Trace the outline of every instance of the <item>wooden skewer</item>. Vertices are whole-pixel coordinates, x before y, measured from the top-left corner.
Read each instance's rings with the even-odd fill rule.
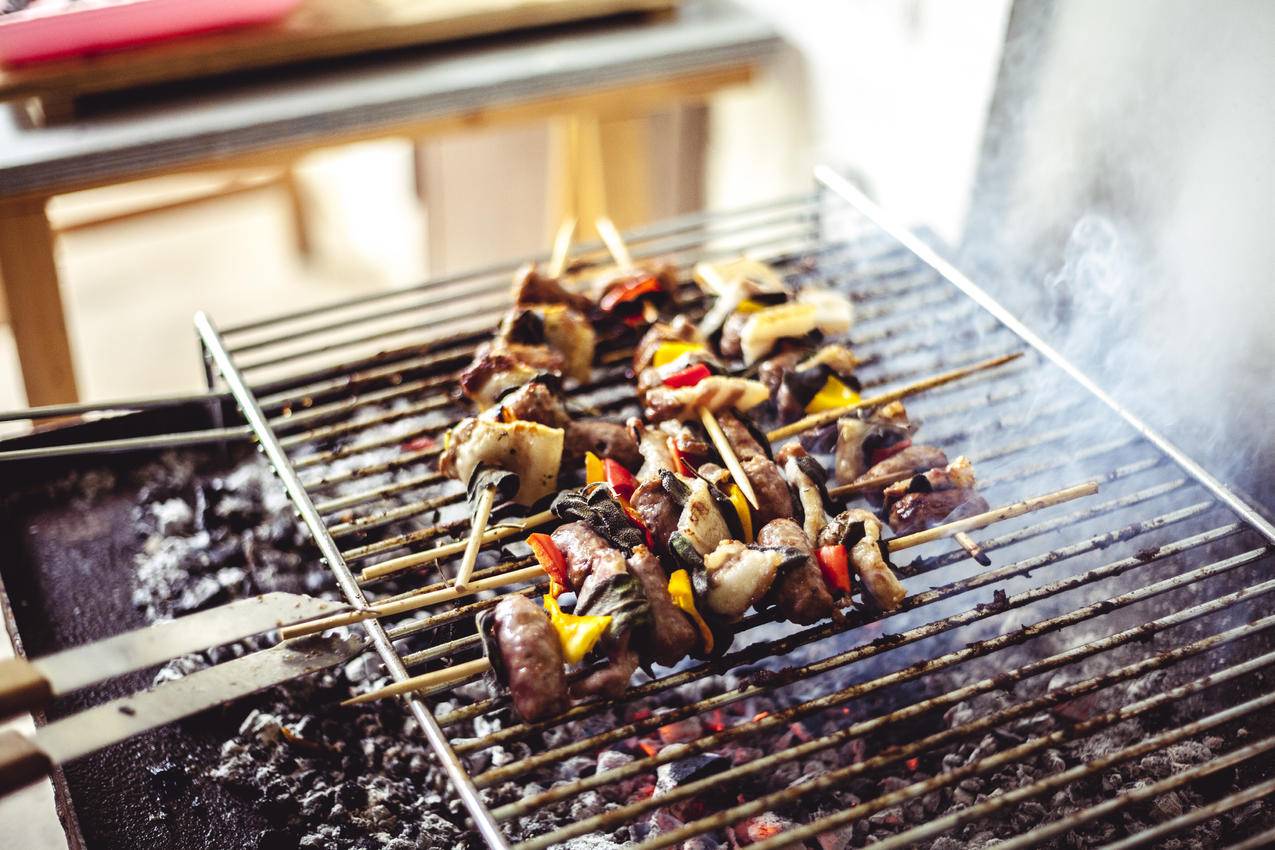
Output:
[[[982,549],[980,545],[966,532],[957,532],[953,537],[956,542],[977,562],[983,566],[991,566],[991,560]]]
[[[437,604],[523,581],[532,581],[544,575],[543,569],[538,565],[532,566],[470,582],[465,588],[459,588],[454,585],[431,592],[416,594],[385,601],[374,605],[287,627],[280,630],[281,638],[285,640],[317,633],[341,626],[350,625],[370,619],[393,616]]]
[[[568,216],[560,225],[555,236],[550,262],[547,269],[549,276],[556,278],[561,277],[566,268],[570,248],[577,225],[577,218]]]
[[[910,469],[876,476],[851,483],[829,488],[829,496],[834,499],[847,495],[879,489],[883,489],[888,485],[911,478],[918,473],[913,470]]]
[[[772,443],[805,430],[823,425],[859,408],[882,405],[962,378],[977,372],[997,367],[1020,357],[1021,352],[997,357],[975,364],[919,380],[894,390],[862,400],[854,405],[813,415],[771,432],[767,436]],[[443,545],[427,551],[398,557],[364,569],[359,576],[364,582],[459,554],[466,549],[466,542],[457,542]],[[524,519],[520,523],[484,533],[483,545],[549,522],[554,518],[552,512],[546,511]],[[830,495],[836,496],[855,491],[856,487],[869,488],[876,485],[877,479],[832,489]],[[751,485],[745,489],[746,476],[733,469],[729,469],[751,504],[757,507],[755,494],[750,498]]]
[[[364,581],[381,577],[456,555],[464,551],[468,544],[465,540],[439,546],[425,552],[400,556],[366,568],[361,571],[360,578]],[[482,537],[482,545],[506,539],[548,522],[554,518],[554,514],[547,510],[516,521],[512,521],[487,530]]]
[[[988,359],[979,363],[951,370],[872,397],[861,399],[854,404],[810,415],[770,432],[766,437],[773,442],[831,423],[861,408],[876,407],[955,381],[976,373],[1001,366],[1022,356],[1021,351]]]
[[[440,685],[446,685],[463,678],[485,671],[491,667],[486,657],[482,657],[450,667],[418,675],[379,689],[342,701],[341,706],[355,705],[415,691],[424,691]]]
[[[759,509],[759,503],[751,482],[746,475],[733,447],[728,440],[713,412],[707,408],[700,408],[700,419],[728,469],[750,505],[755,509]]]
[[[487,527],[494,503],[497,488],[489,486],[480,493],[475,511],[472,517],[469,537],[454,584],[458,588],[464,588],[471,578]]]
[[[635,264],[627,246],[615,225],[609,217],[602,216],[595,220],[595,228],[606,245],[617,265],[623,270],[633,269]]]
[[[1096,493],[1100,489],[1097,480],[1085,483],[1018,502],[920,532],[891,539],[887,542],[891,553],[948,537],[959,537],[969,530],[985,527],[997,522]],[[341,704],[345,705],[368,702],[427,688],[440,688],[488,669],[490,665],[486,658],[479,658],[450,667],[423,674],[353,698]],[[293,629],[306,628],[309,624],[303,624]],[[538,566],[527,569],[539,570]]]
[[[1099,489],[1098,481],[1090,481],[1048,494],[1031,498],[912,534],[890,539],[888,545],[891,552],[908,548],[984,527],[993,523],[1015,517],[1061,503],[1097,493]]]

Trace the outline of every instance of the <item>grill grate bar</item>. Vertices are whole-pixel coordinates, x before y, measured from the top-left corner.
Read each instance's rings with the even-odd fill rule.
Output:
[[[329,526],[330,533],[336,537],[359,531],[363,531],[445,506],[462,502],[465,498],[463,489],[458,489],[450,495],[433,497],[417,502],[398,505],[393,508]],[[444,534],[452,534],[465,531],[470,523],[466,516],[455,520],[426,528],[413,530],[342,553],[349,560],[355,560],[402,547],[412,543],[426,542]],[[926,421],[934,421],[981,408],[985,410],[994,405],[998,405],[1017,396],[1017,392],[1013,395],[966,400],[956,405],[952,405],[939,416],[928,417]],[[1023,417],[1011,417],[988,421],[988,429],[1016,427],[1026,421]],[[1055,404],[1051,409],[1038,411],[1037,416],[1055,415],[1074,407],[1077,401]],[[945,445],[953,439],[943,435],[931,441],[938,445]],[[439,483],[437,478],[414,479],[429,484]],[[393,486],[392,493],[412,488]],[[1082,422],[1076,426],[1077,432],[1087,424]],[[981,357],[971,357],[971,362],[977,362]],[[326,503],[318,508],[324,514]],[[439,449],[428,449],[436,454]]]
[[[1122,708],[1090,718],[1067,730],[1060,730],[946,772],[802,826],[787,830],[752,846],[760,850],[771,850],[805,839],[1000,766],[1151,711],[1275,663],[1275,652],[1186,683]],[[1046,790],[1095,773],[1109,765],[1150,752],[1275,703],[1275,694],[1270,694],[1154,737],[1111,756],[1098,759],[1025,787],[1014,790],[880,841],[881,847],[896,848],[939,833]],[[821,790],[825,790],[848,779],[909,757],[923,754],[952,737],[948,730],[831,772],[803,785],[763,797],[684,826],[637,845],[640,850],[654,850]],[[1000,712],[965,725],[982,732],[1005,720]],[[1082,695],[1089,690],[1072,685],[1055,691],[1060,702]],[[1036,710],[1035,700],[1019,703],[1005,710],[1008,714],[1023,706]],[[1086,687],[1102,676],[1076,684]],[[1019,793],[1040,786],[1033,795]],[[1150,669],[1163,666],[1156,657]],[[1275,582],[1267,582],[1268,590],[1275,587]]]
[[[981,693],[999,690],[1103,652],[1138,641],[1236,604],[1235,600],[1224,598],[1210,601],[1085,644],[882,715],[859,721],[838,731],[756,759],[706,778],[671,789],[657,798],[640,801],[518,845],[519,850],[536,850],[572,837],[626,821],[655,808],[663,807],[762,771],[868,735],[891,724],[949,707]],[[492,816],[501,821],[530,814],[540,808],[591,789],[650,772],[656,765],[684,759],[733,739],[784,726],[816,712],[835,707],[889,685],[904,683],[1020,642],[1014,636],[1006,635],[930,660],[922,661],[886,675],[733,727],[679,749],[671,756],[653,756],[495,809]],[[1142,660],[1078,685],[1087,694],[1250,636],[1275,625],[1275,615]],[[995,725],[1077,696],[1072,693],[1039,699],[1049,700],[1044,705],[1031,701],[1014,705],[995,717]],[[1075,624],[1083,619],[1083,609],[1026,627],[1034,637]],[[957,734],[957,729],[949,730],[941,743],[968,737],[982,728]],[[1246,600],[1275,590],[1275,581],[1270,581],[1262,592],[1252,589]],[[892,759],[896,761],[913,755],[907,752]],[[934,750],[937,744],[932,742],[921,752]]]
[[[987,586],[1001,580],[1022,575],[1063,559],[1054,553],[1072,557],[1101,547],[1111,535],[1110,531],[1097,538],[991,570],[908,597],[895,615],[873,615],[859,610],[847,616],[845,626],[831,625],[811,628],[779,640],[756,643],[721,659],[646,684],[634,690],[652,692],[724,670],[734,665],[779,657],[799,646],[813,643],[848,630],[905,613]],[[480,788],[522,774],[561,758],[593,749],[601,744],[631,736],[754,693],[750,686],[742,686],[665,714],[603,732],[478,775],[474,780]],[[841,652],[799,668],[802,678],[850,664],[996,614],[985,607],[978,607],[901,632],[886,641],[878,641]],[[1029,602],[1122,574],[1148,561],[1132,556],[1077,575],[1066,577],[1015,596],[1018,608]],[[492,733],[477,741],[457,744],[457,752],[466,754],[558,724],[578,709],[576,716],[594,713],[607,705],[606,701],[577,706],[555,720],[518,724]],[[1158,548],[1154,555],[1158,559],[1201,544],[1222,530],[1200,535]],[[756,690],[769,690],[769,686],[762,684]],[[440,725],[447,726],[447,717],[440,719]],[[1224,534],[1235,533],[1229,527]]]
[[[1127,791],[1119,796],[1006,842],[1004,850],[1035,845],[1047,838],[1072,829],[1081,824],[1118,811],[1132,804],[1147,802],[1164,793],[1180,786],[1232,767],[1275,748],[1275,736],[1253,743],[1155,783]],[[1109,850],[1123,850],[1145,844],[1182,830],[1250,801],[1275,793],[1275,778],[1208,805],[1199,807],[1180,816],[1108,845]]]
[[[475,634],[449,642],[449,653],[420,652],[404,657],[404,663],[410,667],[462,649],[472,649],[479,645],[478,635]],[[1032,533],[1022,536],[1016,532],[987,540],[983,547],[985,551],[992,552],[1031,536],[1036,536],[1056,527],[1051,524],[1043,523],[1024,530]],[[911,574],[918,575],[958,562],[966,556],[962,549],[924,560],[922,567]],[[499,564],[475,572],[473,578],[478,579],[529,566],[535,561],[531,558],[524,558],[516,561]],[[1160,459],[1154,458],[1147,461],[1130,464],[1113,471],[1108,480],[1115,480],[1146,471],[1161,463]],[[390,635],[395,638],[424,631],[433,626],[431,617],[425,620],[412,620],[405,624],[413,628],[402,635],[395,629],[390,629]],[[738,629],[741,633],[757,625],[774,620],[770,614],[764,612],[741,622]],[[450,584],[444,580],[398,595],[402,597],[439,590]],[[1153,490],[1148,498],[1158,497],[1169,490]],[[489,601],[493,604],[507,594],[503,594]],[[456,682],[452,682],[439,691],[455,686]],[[463,681],[471,681],[480,677],[475,676]],[[906,572],[901,566],[900,573],[906,576]],[[1074,519],[1066,525],[1080,520]]]
[[[1183,726],[1154,735],[1141,742],[985,801],[883,840],[880,845],[884,850],[899,847],[982,817],[1013,804],[1094,774],[1139,756],[1148,754],[1274,705],[1275,696],[1273,692],[1217,712]],[[943,784],[988,771],[1054,744],[1078,739],[1089,733],[1141,715],[1275,663],[1274,651],[1121,708],[1087,720],[1068,730],[1056,732],[954,770],[935,779],[947,780]],[[757,850],[770,850],[783,845],[776,837],[756,844]],[[804,836],[816,823],[783,833],[784,837]],[[879,810],[879,799],[865,805],[874,811]],[[886,796],[901,795],[914,789],[915,785]],[[826,820],[838,820],[854,810],[848,810]],[[912,791],[906,799],[917,795]]]

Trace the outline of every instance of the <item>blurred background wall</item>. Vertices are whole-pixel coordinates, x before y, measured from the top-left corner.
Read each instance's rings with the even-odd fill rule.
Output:
[[[1025,0],[859,0],[840,2],[741,0],[780,29],[790,46],[746,88],[719,95],[705,108],[683,108],[619,132],[647,161],[655,199],[642,215],[656,218],[702,207],[728,207],[810,189],[812,164],[829,161],[855,178],[886,208],[933,233],[981,281],[1092,372],[1102,384],[1222,472],[1275,505],[1275,443],[1261,426],[1275,405],[1269,374],[1275,343],[1265,326],[1275,314],[1275,242],[1269,235],[1275,212],[1275,4],[1254,0],[1129,0],[1125,2]],[[316,302],[545,250],[561,207],[551,191],[558,129],[531,124],[430,142],[388,141],[317,156],[300,173],[300,193],[310,209],[312,261],[296,257],[283,195],[264,192],[63,238],[64,278],[85,396],[95,398],[194,388],[201,377],[188,315],[203,306],[227,323],[305,302]],[[0,401],[21,404],[17,375],[7,362],[0,370]],[[609,200],[622,205],[626,187],[608,186]]]

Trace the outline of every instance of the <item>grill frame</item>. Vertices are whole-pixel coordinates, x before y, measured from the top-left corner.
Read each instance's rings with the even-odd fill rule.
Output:
[[[324,515],[373,501],[352,496],[327,497],[316,506],[315,495],[368,474],[355,471],[352,477],[329,476],[306,482],[301,473],[310,467],[359,454],[343,446],[335,450],[347,454],[314,460],[315,455],[304,456],[297,463],[287,450],[309,441],[298,437],[293,426],[342,414],[344,402],[310,406],[290,421],[269,417],[265,409],[288,410],[279,403],[306,390],[305,385],[298,389],[295,378],[278,378],[249,384],[246,375],[276,368],[297,359],[331,355],[346,347],[324,336],[347,324],[327,317],[334,312],[374,304],[387,305],[421,292],[437,293],[439,289],[457,285],[457,293],[435,298],[428,296],[411,308],[430,312],[460,296],[464,288],[475,284],[481,293],[503,291],[513,267],[502,264],[475,273],[445,277],[408,290],[378,294],[245,325],[218,330],[206,315],[196,316],[196,326],[209,370],[209,396],[219,396],[218,375],[241,410],[261,449],[274,469],[347,599],[356,606],[367,605],[367,595],[347,562],[354,551],[360,558],[430,540],[464,525],[438,525],[410,539],[391,538],[395,545],[376,543],[368,545],[383,547],[371,552],[360,549],[343,551],[337,540],[354,531],[363,531],[407,517],[373,517],[371,522],[360,526],[338,525],[336,530],[324,520]],[[1164,458],[1179,466],[1186,476],[1180,481],[1196,483],[1241,520],[1223,538],[1251,529],[1265,539],[1266,545],[1275,544],[1275,527],[1244,500],[1109,395],[918,238],[888,218],[884,213],[833,170],[821,167],[814,172],[819,189],[816,195],[784,200],[721,216],[702,214],[683,217],[630,234],[637,256],[667,254],[670,245],[697,251],[716,244],[711,230],[718,223],[758,215],[765,225],[789,216],[791,209],[796,208],[797,230],[808,229],[816,245],[823,244],[821,209],[831,200],[847,204],[872,225],[879,237],[902,248],[908,260],[907,267],[914,268],[917,260],[979,307],[978,316],[990,315],[996,325],[1005,327],[1048,362],[1057,367],[1133,429],[1137,435],[1134,441],[1145,440]],[[500,822],[515,815],[508,805],[494,809],[505,817],[498,818],[482,800],[479,789],[499,781],[487,775],[470,776],[460,758],[467,751],[454,748],[445,730],[456,723],[480,713],[478,709],[463,710],[437,719],[426,702],[427,694],[408,697],[408,709],[417,720],[485,841],[493,848],[510,848]],[[465,362],[468,352],[462,347],[485,336],[485,331],[467,328],[438,342],[445,354],[433,355],[438,349],[432,343],[427,354],[413,361],[412,352],[419,352],[419,345],[404,345],[326,371],[321,368],[305,373],[312,379],[308,387],[341,387],[344,383],[340,373],[358,376],[351,383],[353,388],[376,381],[371,375],[395,374],[405,379],[405,373],[421,370],[429,377],[436,365]],[[466,616],[489,603],[471,603],[454,610],[389,628],[374,619],[363,624],[388,671],[397,681],[408,677],[408,666],[423,663],[458,649],[453,645],[400,656],[393,641]],[[255,357],[240,365],[235,357],[242,352],[252,352],[308,338],[313,333],[320,334],[321,345],[299,349],[300,354]],[[322,323],[311,330],[287,331],[277,336],[251,340],[236,346],[226,341],[321,317]],[[420,324],[397,324],[382,333],[367,334],[358,341],[363,344],[374,344],[421,330]],[[405,380],[384,390],[391,398],[408,396],[446,380],[431,385],[427,376],[425,385]],[[388,400],[374,393],[364,396],[352,395],[348,410]],[[1086,513],[1083,509],[1036,525],[1065,527]],[[437,452],[431,449],[394,461],[397,467],[430,460]],[[1012,564],[989,571],[1003,573],[996,581],[1035,568]],[[550,841],[536,838],[517,845],[516,850],[538,850]],[[392,306],[385,310],[357,314],[375,320],[401,311]],[[1245,553],[1251,563],[1269,555],[1269,548],[1258,547]],[[989,552],[1009,543],[996,538],[983,545]],[[1058,549],[1043,553],[1040,566],[1057,557]],[[950,554],[936,559],[940,567],[960,557]],[[318,431],[325,438],[346,434],[340,430]],[[523,763],[515,775],[526,775],[529,768]],[[601,249],[595,244],[584,249],[595,254]],[[1119,529],[1113,531],[1111,540],[1121,540]],[[990,579],[972,587],[991,586]],[[393,484],[405,493],[411,487]],[[791,837],[787,831],[773,841]],[[395,444],[413,435],[390,440]],[[908,286],[899,287],[906,298]],[[586,707],[580,716],[595,710]],[[969,357],[978,360],[985,352]],[[565,830],[557,830],[551,835],[558,836]],[[573,784],[572,795],[580,792]],[[1210,503],[1201,512],[1214,507]],[[1048,532],[1038,531],[1026,537]],[[1138,566],[1130,562],[1126,569]],[[535,585],[523,591],[539,589]]]

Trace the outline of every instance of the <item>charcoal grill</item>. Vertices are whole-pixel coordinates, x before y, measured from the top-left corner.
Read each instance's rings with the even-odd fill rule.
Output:
[[[1202,762],[1023,830],[1002,846],[1036,846],[1097,819],[1111,819],[1183,786],[1208,786],[1204,802],[1127,836],[1113,847],[1148,845],[1275,792],[1271,630],[1275,616],[1263,616],[1275,525],[1109,397],[949,264],[831,171],[819,170],[817,193],[724,214],[685,216],[628,235],[635,256],[671,258],[684,270],[700,259],[751,252],[795,276],[823,280],[850,292],[858,313],[851,339],[867,386],[884,388],[999,354],[1027,350],[1028,356],[1008,367],[918,397],[909,404],[926,441],[972,457],[992,505],[1100,477],[1104,492],[1090,500],[993,526],[981,546],[995,561],[985,570],[945,543],[930,544],[900,572],[910,593],[901,611],[885,617],[857,610],[840,623],[797,628],[752,615],[724,659],[665,670],[639,682],[623,700],[577,705],[561,717],[537,723],[514,722],[501,696],[460,704],[443,691],[404,699],[482,838],[490,847],[535,850],[637,822],[653,812],[728,789],[756,787],[759,778],[861,739],[889,744],[789,787],[736,796],[634,839],[643,848],[676,846],[774,812],[796,809],[858,778],[928,764],[930,771],[873,798],[753,836],[757,850],[796,845],[1132,719],[1144,719],[1155,733],[885,836],[881,847],[906,846],[970,823],[1009,818],[1014,809],[1191,738],[1246,728],[1247,735]],[[438,435],[465,412],[454,400],[453,378],[507,307],[510,266],[497,267],[250,324],[219,328],[204,314],[195,319],[210,378],[207,392],[183,400],[214,405],[219,427],[157,438],[161,444],[252,438],[273,468],[341,590],[355,606],[445,584],[452,563],[420,563],[419,551],[466,532],[462,487],[434,472]],[[362,625],[394,680],[477,656],[472,615],[496,603],[486,597]],[[724,747],[797,729],[782,746],[595,814],[537,828],[542,813]],[[642,740],[687,720],[697,722],[698,735],[581,777],[509,795],[566,760]],[[637,410],[624,373],[628,352],[619,340],[603,340],[596,380],[572,393],[579,402],[616,416]],[[1073,723],[937,770],[943,749],[1041,712],[1064,712]],[[998,708],[943,728],[924,721],[993,691],[1008,695]],[[1086,700],[1151,674],[1163,677],[1163,687],[1111,708]],[[490,555],[476,579],[533,564],[515,543]],[[537,741],[528,757],[497,765],[482,758],[494,746]],[[359,579],[361,569],[391,561],[417,568],[389,582]],[[478,735],[462,734],[483,717],[507,718]],[[1255,832],[1232,838],[1247,848],[1272,837]],[[731,710],[761,701],[771,709],[747,717]],[[243,420],[221,422],[225,400],[232,400]],[[672,694],[680,697],[655,713],[642,707]],[[535,593],[541,585],[526,582],[506,592]],[[1221,704],[1200,701],[1204,693],[1226,693]],[[687,309],[696,310],[694,287],[686,284]]]

